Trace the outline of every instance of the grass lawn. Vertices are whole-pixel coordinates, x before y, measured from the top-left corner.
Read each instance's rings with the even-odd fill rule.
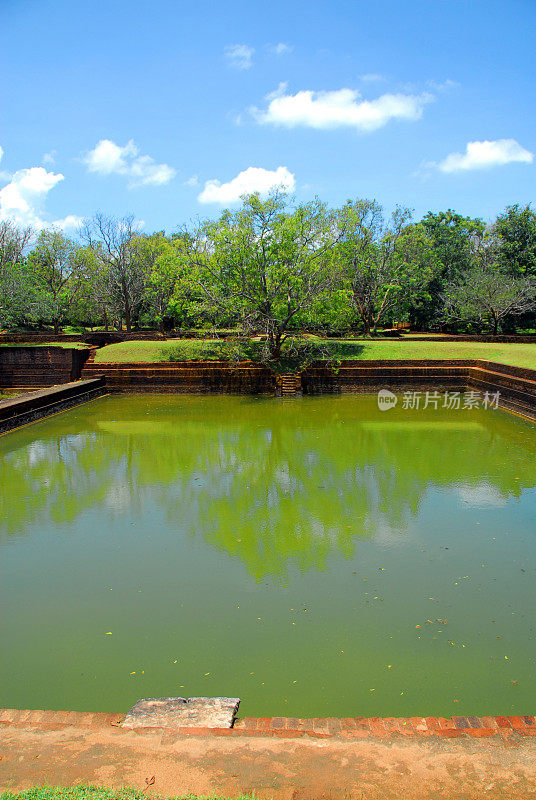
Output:
[[[482,342],[444,342],[384,340],[322,340],[322,344],[333,359],[469,359],[480,358],[516,366],[536,369],[536,344],[507,343],[497,344]],[[166,353],[172,348],[176,351],[180,350],[184,360],[197,359],[216,358],[213,352],[216,340],[173,340],[172,342],[142,341],[131,341],[109,345],[96,351],[95,363],[156,362],[166,360]],[[207,350],[212,350],[212,354],[206,355]]]
[[[8,792],[0,793],[0,800],[146,800],[147,796],[142,790],[130,789],[109,789],[101,787],[77,785],[69,788],[42,786],[36,787],[23,791],[14,793]],[[190,795],[183,800],[195,800],[194,796]],[[211,798],[211,800],[222,800],[222,798]],[[248,800],[245,797],[237,800]]]
[[[212,350],[215,344],[222,341],[209,339],[197,340],[182,339],[165,342],[153,341],[129,341],[108,345],[96,351],[95,358],[95,363],[110,362],[122,363],[129,362],[157,362],[166,360],[166,354],[170,348],[181,351],[181,356],[184,355],[184,360],[193,360],[198,359],[205,360],[211,356],[207,356],[207,350]],[[212,360],[216,359],[216,355],[212,355]]]

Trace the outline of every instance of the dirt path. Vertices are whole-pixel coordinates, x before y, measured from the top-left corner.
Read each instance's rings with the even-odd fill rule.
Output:
[[[34,725],[0,726],[0,789],[24,789],[36,784],[69,785],[79,782],[115,787],[122,786],[146,787],[146,779],[156,778],[146,794],[223,796],[233,798],[245,793],[278,800],[442,800],[485,798],[499,800],[536,798],[536,737],[514,735],[505,740],[499,736],[485,739],[426,737],[356,738],[281,738],[258,736],[187,735],[153,730],[139,733],[109,726],[93,728],[80,726],[41,727]]]

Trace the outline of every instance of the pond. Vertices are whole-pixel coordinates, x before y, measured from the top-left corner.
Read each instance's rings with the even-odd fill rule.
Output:
[[[241,697],[241,715],[277,716],[390,716],[530,713],[533,707],[536,648],[536,427],[531,423],[498,409],[404,410],[402,403],[380,412],[375,396],[329,396],[292,399],[216,396],[138,395],[105,397],[0,437],[0,706],[125,712],[139,697],[221,695]]]

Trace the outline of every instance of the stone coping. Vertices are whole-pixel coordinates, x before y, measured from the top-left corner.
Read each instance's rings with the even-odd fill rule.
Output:
[[[488,716],[422,717],[400,718],[389,717],[308,718],[273,717],[269,718],[246,717],[236,719],[233,728],[177,727],[176,732],[183,735],[201,736],[263,737],[299,738],[307,736],[316,738],[337,737],[356,739],[368,737],[433,737],[448,738],[465,737],[480,738],[498,736],[506,739],[514,735],[536,736],[536,718],[532,715],[520,716]],[[0,726],[30,727],[59,730],[69,726],[96,728],[122,727],[125,715],[117,713],[96,713],[67,711],[0,709]],[[158,727],[144,727],[128,731],[137,736],[163,729]]]
[[[104,393],[105,382],[102,376],[89,379],[81,380],[30,392],[0,402],[0,433],[8,431],[90,400]]]
[[[21,397],[11,398],[0,402],[0,419],[8,417],[14,414],[35,409],[47,405],[51,402],[76,395],[104,385],[103,377],[94,378],[71,382],[30,392]]]

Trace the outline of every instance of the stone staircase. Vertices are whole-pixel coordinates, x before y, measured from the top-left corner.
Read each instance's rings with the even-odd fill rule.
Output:
[[[302,391],[301,377],[300,374],[284,374],[280,376],[278,383],[279,383],[280,391],[282,397],[291,397],[295,396]]]

